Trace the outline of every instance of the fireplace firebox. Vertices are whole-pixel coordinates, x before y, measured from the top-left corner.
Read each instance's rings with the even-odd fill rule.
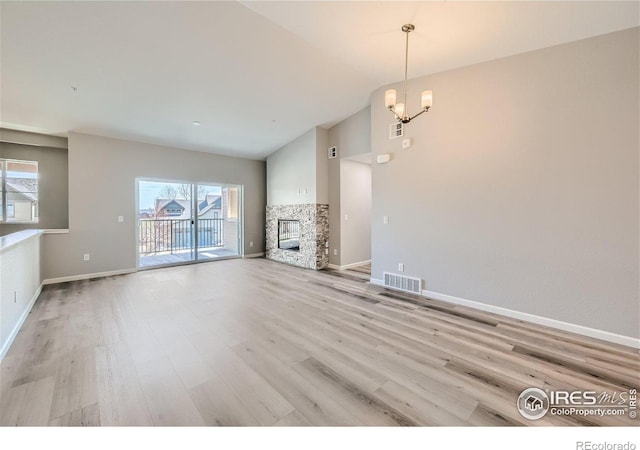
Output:
[[[279,219],[278,222],[278,248],[283,250],[300,251],[300,224],[299,220]]]

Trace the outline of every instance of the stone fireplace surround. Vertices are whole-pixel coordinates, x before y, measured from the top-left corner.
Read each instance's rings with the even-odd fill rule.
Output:
[[[325,204],[296,204],[294,205],[277,205],[267,206],[266,213],[266,258],[304,268],[318,270],[325,268],[328,264],[329,256],[327,252],[329,239],[329,206]],[[300,224],[300,251],[283,250],[278,248],[278,219],[298,220]]]

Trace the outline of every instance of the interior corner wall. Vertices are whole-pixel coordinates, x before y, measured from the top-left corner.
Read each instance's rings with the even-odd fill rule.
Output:
[[[45,234],[43,245],[43,279],[50,279],[87,274],[136,269],[136,177],[191,182],[240,184],[244,189],[244,238],[245,248],[249,248],[248,242],[253,241],[252,253],[264,252],[265,232],[265,162],[217,155],[76,133],[70,133],[68,154],[69,170],[69,234]],[[91,254],[91,261],[83,261],[83,253]],[[117,222],[117,216],[124,216],[124,223]]]
[[[420,90],[433,89],[433,109],[406,126],[405,136],[414,139],[413,147],[402,151],[400,139],[388,139],[388,126],[393,119],[384,105],[384,89],[402,89],[401,83],[380,88],[371,95],[372,154],[394,153],[389,164],[373,165],[372,278],[381,279],[384,271],[396,272],[398,263],[404,263],[405,275],[423,278],[426,290],[635,338],[640,336],[639,245],[639,28],[634,28],[416,79],[409,81],[408,111],[418,110]],[[389,216],[389,224],[383,224],[383,216]]]
[[[336,146],[338,157],[328,161],[328,188],[330,212],[329,216],[330,238],[330,256],[329,263],[336,266],[348,264],[342,262],[341,237],[341,228],[342,224],[340,199],[341,191],[340,161],[344,158],[371,152],[371,107],[366,107],[334,126],[328,130],[328,147]]]

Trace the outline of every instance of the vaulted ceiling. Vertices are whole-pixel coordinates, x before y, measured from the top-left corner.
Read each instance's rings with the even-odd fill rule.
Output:
[[[400,25],[410,22],[417,26],[411,36],[409,77],[420,76],[640,25],[638,2],[394,2],[262,2],[91,2],[2,2],[0,24],[0,126],[59,135],[75,131],[184,148],[261,159],[314,126],[331,126],[366,106],[372,89],[403,78],[404,40]]]

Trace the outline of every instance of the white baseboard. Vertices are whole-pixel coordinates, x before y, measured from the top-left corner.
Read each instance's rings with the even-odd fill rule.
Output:
[[[252,258],[257,258],[264,257],[265,255],[265,253],[263,252],[260,253],[246,254],[242,257],[245,259]]]
[[[46,279],[42,281],[42,285],[46,285],[67,282],[76,281],[94,278],[98,278],[112,276],[128,274],[137,272],[137,269],[126,269],[122,270],[119,270],[103,272],[84,274],[62,277],[56,278]]]
[[[422,296],[454,304],[468,307],[536,324],[601,340],[629,347],[640,349],[640,339],[638,339],[584,326],[510,309],[448,295],[426,290],[422,290]],[[385,285],[383,280],[371,278],[370,283],[381,286]]]
[[[41,284],[38,288],[29,302],[28,306],[20,317],[13,329],[9,335],[6,341],[0,350],[0,361],[2,361],[9,349],[13,343],[17,335],[25,321],[32,309],[42,290],[43,285]]]
[[[330,264],[329,263],[328,268],[336,270],[344,270],[366,264],[371,263],[371,260],[364,260],[366,261],[362,261],[345,265],[340,266],[338,265]]]

